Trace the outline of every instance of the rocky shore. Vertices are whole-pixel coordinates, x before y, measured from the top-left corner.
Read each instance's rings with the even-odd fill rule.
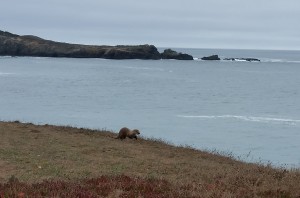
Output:
[[[35,36],[29,35],[22,36],[6,32],[0,30],[0,56],[23,56],[46,57],[59,57],[82,58],[94,58],[117,59],[151,59],[155,60],[162,59],[193,60],[193,57],[187,54],[179,53],[169,49],[162,53],[159,53],[157,49],[154,45],[139,45],[131,46],[127,45],[107,46],[86,45],[76,44],[72,44],[47,40]]]

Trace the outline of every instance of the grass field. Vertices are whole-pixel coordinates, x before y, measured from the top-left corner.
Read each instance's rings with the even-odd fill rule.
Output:
[[[102,131],[60,126],[42,125],[14,122],[0,122],[0,197],[142,197],[300,197],[300,171],[275,168],[258,164],[240,162],[232,158],[188,148],[171,146],[161,141],[141,139],[135,140],[126,139],[122,141],[114,138],[117,134],[107,131]]]

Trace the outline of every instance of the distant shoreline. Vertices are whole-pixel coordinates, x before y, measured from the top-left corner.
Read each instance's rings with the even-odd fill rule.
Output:
[[[187,54],[179,53],[170,49],[166,49],[160,54],[157,49],[154,45],[124,45],[110,46],[102,45],[104,46],[88,45],[74,44],[59,42],[48,40],[43,39],[36,36],[30,35],[26,35],[22,36],[14,34],[9,32],[5,32],[0,30],[0,55],[5,56],[22,56],[45,57],[59,57],[82,58],[93,58],[116,59],[151,59],[155,60],[162,59],[193,60],[193,57]]]
[[[35,57],[55,57],[78,58],[93,58],[116,59],[120,60],[127,59],[158,60],[163,59],[186,60],[192,60],[197,59],[190,55],[175,51],[169,48],[160,53],[154,45],[143,44],[145,45],[119,45],[113,46],[101,45],[93,45],[75,44],[46,40],[36,36],[30,35],[26,35],[22,36],[8,32],[2,31],[0,29],[0,56],[7,56],[20,57],[24,56]],[[224,59],[228,61],[236,61],[259,62],[260,60],[256,58],[240,57],[229,57]],[[212,55],[207,57],[197,58],[203,60],[222,60],[216,55]]]

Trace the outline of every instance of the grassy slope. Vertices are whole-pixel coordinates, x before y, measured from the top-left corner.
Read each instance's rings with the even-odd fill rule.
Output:
[[[170,192],[177,191],[180,195],[211,197],[256,197],[295,197],[300,196],[300,171],[292,171],[241,162],[229,158],[192,149],[171,146],[159,141],[155,141],[140,139],[136,141],[127,139],[122,141],[113,138],[117,135],[110,132],[44,125],[40,126],[29,124],[6,122],[0,122],[0,183],[6,183],[12,175],[28,185],[45,180],[62,180],[69,183],[88,178],[97,178],[103,175],[113,178],[117,176],[124,175],[134,178],[145,179],[146,184],[149,179],[153,179],[158,183],[166,180],[170,186]]]

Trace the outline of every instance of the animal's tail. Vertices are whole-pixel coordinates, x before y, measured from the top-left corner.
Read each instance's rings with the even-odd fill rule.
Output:
[[[116,139],[120,139],[118,135],[117,137],[109,135],[108,137],[111,138]]]
[[[113,139],[120,139],[119,134],[118,136]]]

